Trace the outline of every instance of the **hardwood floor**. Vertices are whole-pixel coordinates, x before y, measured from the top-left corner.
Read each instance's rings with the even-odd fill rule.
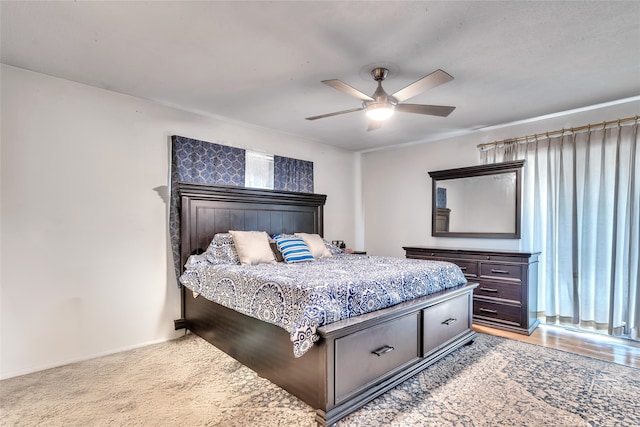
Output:
[[[473,328],[475,331],[494,335],[544,346],[591,357],[640,369],[640,342],[621,339],[585,332],[578,332],[555,326],[541,325],[529,336],[473,324]]]

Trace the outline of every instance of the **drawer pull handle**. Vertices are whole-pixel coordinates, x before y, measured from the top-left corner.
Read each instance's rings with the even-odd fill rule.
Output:
[[[462,271],[466,271],[467,269],[467,267],[459,267]]]
[[[492,288],[487,288],[483,287],[479,289],[481,291],[494,293],[498,293],[498,289]]]
[[[450,318],[446,320],[441,323],[445,325],[450,325],[456,322],[458,320],[455,318]]]
[[[394,350],[394,347],[386,345],[376,350],[372,351],[372,353],[379,357]]]
[[[495,269],[491,269],[492,274],[493,273],[500,274],[509,274],[509,271],[505,270]]]
[[[497,310],[486,309],[484,308],[480,308],[479,311],[482,312],[492,314],[496,314],[498,313]]]

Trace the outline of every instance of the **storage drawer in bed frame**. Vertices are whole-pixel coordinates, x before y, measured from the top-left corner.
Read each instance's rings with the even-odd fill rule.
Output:
[[[420,326],[420,312],[413,312],[403,316],[380,324],[335,340],[335,402],[339,403],[354,394],[359,392],[376,381],[418,361],[420,356],[420,346],[418,333]]]
[[[426,307],[354,333],[335,339],[335,403],[337,404],[369,387],[372,383],[382,380],[411,365],[419,363],[421,359],[439,351],[458,338],[468,333],[471,329],[471,302],[470,295],[466,293]]]
[[[434,305],[423,310],[423,327],[422,329],[423,357],[435,352],[444,347],[459,336],[463,335],[472,327],[470,306],[471,304],[468,295],[461,295],[447,301]]]
[[[382,310],[323,326],[318,331],[326,348],[327,368],[334,373],[327,376],[327,411],[318,411],[319,424],[330,425],[350,412],[353,405],[360,406],[399,384],[406,379],[429,366],[456,348],[473,341],[477,334],[471,329],[473,290],[478,284],[472,283],[465,286],[447,290],[413,300]]]

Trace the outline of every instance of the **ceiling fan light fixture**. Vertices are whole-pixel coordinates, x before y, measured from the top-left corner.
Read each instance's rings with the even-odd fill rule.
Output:
[[[390,103],[371,103],[366,106],[366,115],[372,120],[379,121],[383,121],[389,119],[394,113],[394,105]]]

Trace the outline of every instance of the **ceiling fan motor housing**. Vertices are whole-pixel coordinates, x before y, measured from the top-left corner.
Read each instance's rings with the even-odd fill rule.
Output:
[[[368,113],[374,110],[388,110],[386,114],[382,113],[384,118],[388,118],[392,113],[398,103],[397,99],[387,94],[382,87],[382,82],[386,77],[389,71],[385,68],[376,68],[371,71],[371,73],[374,79],[378,82],[378,86],[376,90],[372,95],[373,101],[363,101],[363,107]],[[381,117],[376,115],[376,113],[372,113],[374,117]],[[371,113],[367,115],[371,117]]]
[[[383,80],[387,77],[388,73],[388,69],[380,67],[376,68],[374,68],[371,72],[372,75],[375,81],[381,81]]]

